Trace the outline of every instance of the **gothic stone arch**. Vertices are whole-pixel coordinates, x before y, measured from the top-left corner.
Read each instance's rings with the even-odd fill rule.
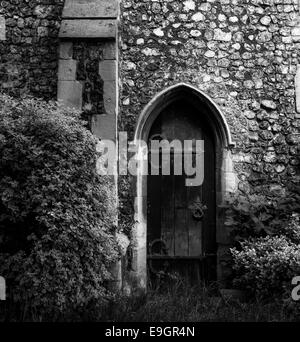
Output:
[[[214,130],[216,179],[215,181],[216,191],[216,242],[218,247],[217,268],[217,276],[219,280],[223,280],[225,276],[222,266],[222,254],[229,242],[229,238],[224,227],[224,214],[221,207],[227,194],[236,190],[236,179],[233,170],[233,164],[231,158],[231,149],[234,145],[226,119],[216,104],[205,93],[190,85],[181,83],[170,87],[155,96],[142,112],[137,123],[135,134],[135,143],[139,148],[139,141],[148,141],[150,131],[153,124],[164,108],[168,106],[180,96],[194,102],[197,106],[205,105],[209,110],[206,119]],[[135,179],[136,184],[135,203],[135,225],[132,238],[132,256],[133,254],[131,281],[134,286],[140,289],[146,289],[147,285],[147,176],[143,176],[143,170],[139,170],[137,177]]]

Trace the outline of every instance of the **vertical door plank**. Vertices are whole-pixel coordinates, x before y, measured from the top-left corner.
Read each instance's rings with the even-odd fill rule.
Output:
[[[148,188],[152,190],[148,194],[148,222],[149,226],[148,233],[148,244],[157,239],[160,239],[161,235],[161,197],[162,199],[161,192],[161,176],[152,176],[148,175]],[[154,251],[157,252],[159,251]]]
[[[167,251],[168,255],[174,256],[175,249],[174,241],[175,243],[174,236],[174,180],[174,176],[170,175],[171,176],[162,176],[162,196],[161,219],[161,228],[162,240],[166,243]]]
[[[189,256],[201,256],[203,251],[202,249],[203,231],[203,220],[196,220],[193,216],[193,210],[188,208],[188,216],[189,238]],[[203,203],[202,189],[202,185],[195,187],[187,187],[188,197],[188,206],[190,206],[198,202]],[[201,127],[194,126],[193,135],[191,138],[194,138],[195,140],[199,140],[203,139],[203,135]],[[193,164],[196,168],[196,149],[192,156]],[[194,149],[197,147],[195,146],[192,148]],[[194,174],[193,178],[196,176]],[[197,132],[194,130],[197,129]]]
[[[188,234],[186,218],[186,209],[184,208],[176,208],[175,213],[175,255],[178,256],[188,256]]]
[[[193,211],[190,209],[188,209],[188,216],[189,240],[189,256],[201,256],[202,254],[202,232],[203,230],[202,221],[195,220],[193,216]],[[191,204],[194,202],[198,201],[202,201],[202,193],[200,185],[199,187],[189,187],[187,188],[188,194],[188,203]]]
[[[148,167],[150,172],[147,178],[147,193],[148,207],[147,220],[148,224],[147,235],[148,240],[147,243],[148,247],[154,240],[161,239],[161,198],[162,200],[161,191],[161,184],[162,182],[161,175],[151,175],[151,154],[149,154]],[[153,126],[150,133],[150,137],[154,135],[158,135],[161,134],[161,117],[157,121],[156,125]],[[156,253],[160,253],[161,243],[156,245],[160,248],[153,251]]]
[[[174,221],[175,223],[174,210],[174,192],[175,190],[174,177],[172,172],[173,160],[172,156],[170,155],[170,175],[162,175],[162,207],[161,216],[162,220],[161,225],[162,235],[162,239],[166,244],[168,255],[174,256],[175,250]],[[171,141],[174,135],[174,127],[173,122],[174,118],[174,114],[173,110],[171,106],[164,111],[162,115],[161,129],[162,135],[165,139]]]
[[[174,192],[175,204],[174,202],[175,218],[175,256],[188,256],[188,250],[189,240],[187,218],[187,189],[185,185],[185,174],[174,176],[175,183]],[[183,144],[185,138],[189,132],[187,125],[186,115],[185,114],[186,108],[180,104],[180,105],[173,103],[173,119],[172,123],[173,129],[173,134],[172,139],[176,139],[180,140]],[[182,160],[183,162],[183,155]]]
[[[187,195],[185,183],[185,176],[183,175],[181,176],[174,176],[175,182],[175,209],[174,207],[175,213],[175,255],[180,256],[188,256],[188,247],[189,241],[187,219]]]
[[[203,220],[203,224],[205,227],[203,240],[204,244],[204,252],[210,254],[216,252],[216,210],[215,187],[215,181],[216,175],[215,164],[215,160],[214,145],[211,137],[205,133],[204,137],[205,141],[205,153],[204,157],[205,167],[205,176],[203,186],[203,203],[207,205],[207,209]]]
[[[205,174],[203,186],[195,187],[185,187],[186,175],[176,176],[171,171],[171,175],[155,176],[148,176],[148,199],[150,204],[149,209],[148,223],[149,241],[156,239],[161,239],[165,241],[168,254],[172,256],[193,257],[216,252],[216,214],[215,183],[216,179],[214,134],[211,129],[203,114],[208,109],[198,103],[192,104],[182,98],[163,110],[153,126],[150,135],[159,133],[168,140],[179,139],[183,144],[184,140],[203,139],[205,143]],[[201,261],[194,262],[190,260],[183,259],[173,264],[174,271],[179,270],[181,274],[198,282],[203,278],[214,278],[215,260]],[[195,220],[189,207],[195,201],[199,201],[208,207],[202,220]]]

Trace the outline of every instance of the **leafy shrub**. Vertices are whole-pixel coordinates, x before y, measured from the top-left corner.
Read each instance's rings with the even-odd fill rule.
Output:
[[[263,299],[277,298],[282,296],[291,282],[292,278],[300,274],[300,245],[294,242],[286,236],[266,236],[268,237],[252,238],[241,243],[241,251],[236,248],[231,249],[234,265],[233,267],[236,273],[234,285],[245,290],[258,298]],[[297,230],[300,231],[300,225]]]
[[[28,305],[38,311],[50,315],[83,305],[94,299],[104,299],[107,294],[106,283],[110,278],[109,267],[117,256],[115,237],[113,192],[110,179],[96,175],[96,140],[89,131],[84,128],[84,123],[80,120],[79,115],[54,103],[46,103],[29,98],[17,100],[0,94],[0,260],[0,274],[6,278],[8,286],[10,300]]]
[[[233,196],[228,199],[228,205],[226,205],[228,219],[227,224],[231,229],[231,236],[237,241],[249,238],[250,237],[263,237],[269,235],[276,235],[280,232],[285,233],[281,230],[288,225],[294,214],[300,214],[300,192],[299,187],[295,186],[288,192],[287,196],[281,198],[269,199],[264,196],[252,195],[241,197],[243,196]]]
[[[277,235],[282,235],[287,237],[289,239],[294,243],[300,245],[300,215],[296,213],[295,213],[290,217],[290,221],[287,222],[283,222],[286,223],[282,225],[278,231]]]
[[[235,272],[234,286],[244,289],[249,293],[260,298],[269,298],[282,295],[285,291],[286,287],[294,276],[300,274],[300,221],[299,217],[300,209],[300,195],[299,187],[295,186],[287,192],[287,196],[281,198],[269,199],[264,196],[250,195],[246,197],[232,197],[229,201],[227,215],[231,218],[226,222],[231,228],[231,233],[236,243],[236,247],[231,250],[233,258],[233,268]]]

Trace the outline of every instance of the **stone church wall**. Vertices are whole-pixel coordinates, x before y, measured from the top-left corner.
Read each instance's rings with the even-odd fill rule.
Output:
[[[298,163],[296,156],[299,137],[300,114],[296,112],[295,99],[295,77],[299,60],[299,43],[293,40],[292,31],[300,18],[298,12],[298,0],[221,0],[199,1],[194,0],[180,1],[142,1],[126,0],[122,2],[121,39],[120,52],[122,61],[120,68],[121,72],[122,96],[120,115],[120,128],[133,133],[137,118],[143,108],[157,92],[179,82],[189,83],[207,92],[224,111],[236,145],[235,151],[236,168],[240,175],[239,187],[242,192],[261,191],[261,183],[265,184],[265,191],[278,192],[284,191],[281,187],[283,181],[295,174]]]
[[[99,137],[115,139],[116,130],[129,132],[129,140],[133,138],[138,119],[143,109],[156,94],[173,85],[184,83],[199,89],[212,98],[222,111],[230,128],[235,147],[230,150],[236,178],[231,188],[242,196],[250,194],[262,194],[271,199],[285,195],[289,186],[299,182],[300,108],[300,70],[299,66],[300,35],[299,0],[121,0],[119,20],[116,9],[110,7],[113,1],[104,0],[74,1],[77,5],[73,8],[71,0],[0,0],[0,90],[16,96],[29,94],[46,99],[60,98],[89,114],[92,131]],[[134,179],[122,175],[119,179],[119,224],[131,236],[136,212]],[[131,250],[128,251],[127,270],[135,268]],[[116,55],[114,23],[118,19],[118,52]],[[67,11],[62,23],[62,10],[67,3]]]
[[[300,139],[299,131],[300,115],[296,110],[295,97],[295,78],[299,61],[299,41],[291,35],[299,20],[298,0],[221,0],[199,1],[194,0],[180,1],[142,1],[126,0],[122,2],[121,35],[120,51],[121,57],[121,107],[119,119],[120,128],[133,134],[136,121],[143,108],[157,92],[179,82],[185,82],[205,91],[223,110],[236,145],[233,151],[233,158],[239,179],[238,186],[241,193],[262,193],[276,196],[284,194],[286,184],[296,173]]]
[[[289,186],[299,182],[300,115],[297,110],[295,87],[295,78],[297,86],[297,69],[299,62],[299,13],[298,0],[225,0],[147,1],[124,0],[121,4],[120,55],[121,95],[119,121],[119,130],[129,132],[129,136],[133,136],[137,120],[143,109],[155,95],[164,89],[181,82],[192,85],[207,94],[218,104],[225,116],[236,146],[231,151],[236,180],[233,184],[233,190],[241,196],[252,194],[263,195],[270,199],[285,196]],[[133,206],[135,193],[130,185],[134,180],[120,177],[121,221],[128,222],[128,213],[133,217],[137,209]],[[219,243],[219,262],[225,264],[222,272],[226,274],[227,251],[226,238],[221,237]]]
[[[0,90],[15,96],[26,94],[31,94],[37,97],[48,99],[55,99],[57,92],[58,46],[58,36],[61,14],[64,2],[63,0],[8,0],[0,2],[0,30]]]

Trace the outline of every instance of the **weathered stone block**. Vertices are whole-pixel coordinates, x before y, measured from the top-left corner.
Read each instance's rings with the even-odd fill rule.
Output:
[[[61,38],[116,38],[116,20],[87,20],[82,19],[78,20],[63,20],[61,26],[59,36]]]
[[[300,41],[300,26],[297,26],[293,28],[291,32],[292,37],[293,41],[297,42]]]
[[[61,42],[59,48],[59,58],[62,59],[72,59],[73,55],[73,43],[71,42]]]
[[[222,185],[222,189],[224,189],[224,192],[227,193],[233,193],[236,191],[237,187],[237,181],[236,176],[234,172],[224,172],[223,174]]]
[[[117,50],[116,52],[117,47],[115,42],[107,42],[105,45],[103,52],[103,56],[104,60],[116,60],[117,56]]]
[[[224,224],[220,224],[222,221],[222,223],[225,222],[226,216],[225,209],[221,208],[219,208],[219,216],[220,216],[218,221],[219,223],[217,226],[216,235],[216,239],[217,243],[222,244],[230,244],[231,242],[231,241],[228,230],[229,227],[225,226]]]
[[[77,63],[77,61],[71,59],[69,60],[61,60],[59,61],[58,80],[65,81],[75,81],[76,77]]]
[[[82,107],[82,98],[83,88],[81,83],[77,81],[59,81],[58,84],[58,97],[57,95],[58,101],[59,101],[63,102],[66,106],[80,110]]]
[[[293,134],[289,134],[286,139],[287,142],[291,144],[298,145],[300,144],[300,133],[291,133]]]
[[[105,110],[105,114],[116,115],[116,95],[117,97],[116,82],[114,81],[106,81],[105,83],[104,81],[103,92],[103,97]]]
[[[105,114],[109,114],[116,115],[116,101],[117,93],[116,86],[117,68],[117,64],[115,60],[105,60],[100,63],[99,64],[99,74],[103,81],[104,81],[103,92],[103,97],[105,110]]]
[[[262,99],[261,105],[265,108],[270,110],[274,110],[278,107],[277,106],[275,102],[271,100],[265,100],[267,99],[263,100]]]
[[[227,42],[232,40],[232,34],[231,32],[227,32],[223,31],[220,29],[215,29],[214,32],[214,40],[221,41],[227,41]]]
[[[299,114],[300,112],[300,65],[298,65],[297,68],[297,72],[295,78],[295,87],[296,103],[296,110]]]
[[[2,16],[0,16],[0,41],[6,40],[6,29],[5,18]]]
[[[116,61],[112,60],[104,60],[103,62],[99,63],[99,73],[103,81],[115,81],[116,79],[117,66]]]
[[[6,282],[4,278],[2,277],[0,277],[0,301],[5,301],[6,299]]]
[[[63,12],[63,18],[117,18],[118,14],[118,2],[115,0],[66,0],[65,5]]]
[[[111,140],[115,141],[116,139],[116,117],[113,115],[108,115],[104,114],[102,115],[95,115],[92,117],[91,124],[91,130],[94,135],[100,139]]]

